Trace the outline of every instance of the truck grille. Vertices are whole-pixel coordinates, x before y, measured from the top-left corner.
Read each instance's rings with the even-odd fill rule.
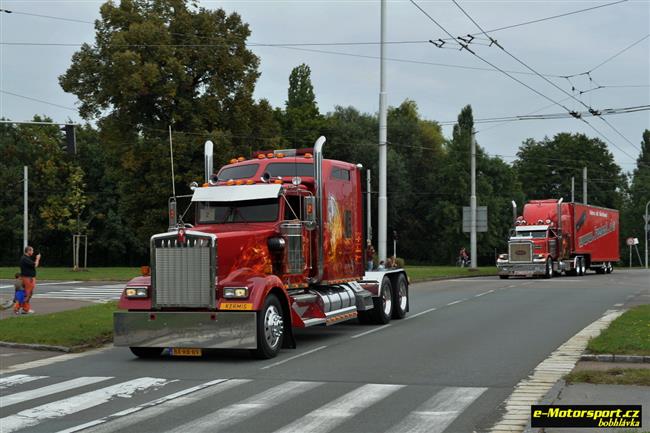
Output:
[[[153,235],[151,242],[152,274],[153,297],[154,307],[180,307],[203,308],[216,308],[215,286],[216,282],[216,236],[211,234],[195,232],[188,232],[185,236],[185,242],[180,242],[177,232]]]
[[[532,262],[532,243],[509,243],[509,262]]]

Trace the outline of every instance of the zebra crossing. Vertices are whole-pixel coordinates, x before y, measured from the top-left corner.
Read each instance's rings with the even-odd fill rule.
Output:
[[[367,425],[367,432],[444,432],[455,419],[488,389],[477,387],[465,387],[423,388],[419,385],[346,383],[311,381],[279,381],[244,379],[217,379],[196,384],[189,381],[150,377],[128,379],[100,376],[68,378],[17,374],[0,378],[0,432],[29,431],[106,433],[138,431],[155,431],[170,433],[193,432],[246,431],[246,423],[256,422],[255,430],[277,433],[322,433],[359,430],[349,426],[359,417],[369,417],[390,407],[390,402],[418,395],[423,396],[408,410],[396,413],[387,425]],[[296,413],[297,402],[312,402]]]
[[[32,297],[37,298],[65,299],[76,300],[99,301],[107,301],[119,299],[124,288],[125,284],[112,284],[110,285],[106,285],[83,287],[76,287],[38,293],[38,286],[37,289],[37,293]]]

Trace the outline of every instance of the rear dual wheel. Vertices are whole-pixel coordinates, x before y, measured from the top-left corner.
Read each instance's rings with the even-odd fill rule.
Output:
[[[546,262],[544,278],[549,279],[553,277],[553,272],[554,274],[553,267],[553,262],[551,258],[548,258]]]

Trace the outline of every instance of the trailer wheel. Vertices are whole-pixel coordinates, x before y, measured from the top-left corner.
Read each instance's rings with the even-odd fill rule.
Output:
[[[508,279],[509,277],[509,275],[499,275],[499,278],[502,279]]]
[[[282,308],[278,299],[275,295],[271,294],[265,300],[262,310],[258,313],[257,328],[257,349],[252,351],[253,355],[260,359],[267,359],[275,357],[279,353],[283,340],[283,323]]]
[[[399,274],[396,285],[395,292],[394,303],[392,315],[392,319],[403,319],[406,315],[408,307],[408,284],[406,279],[403,274]]]
[[[580,257],[578,260],[578,276],[584,276],[586,272],[586,269],[584,257]]]
[[[393,289],[389,277],[384,277],[381,284],[380,291],[380,296],[376,298],[373,298],[374,307],[372,313],[373,321],[377,324],[386,324],[390,322],[393,311],[394,304],[393,301]]]
[[[130,347],[131,352],[137,357],[147,359],[159,357],[162,353],[162,348],[148,347]]]
[[[553,262],[551,258],[548,258],[546,262],[544,278],[548,279],[552,278],[553,274]]]
[[[613,271],[613,266],[611,262],[607,262],[606,271],[607,274],[611,274]]]

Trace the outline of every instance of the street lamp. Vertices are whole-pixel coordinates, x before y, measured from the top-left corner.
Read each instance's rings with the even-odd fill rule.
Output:
[[[648,269],[648,231],[650,225],[650,221],[648,211],[650,203],[650,201],[648,201],[645,207],[645,216],[644,221],[645,219],[645,268]]]

